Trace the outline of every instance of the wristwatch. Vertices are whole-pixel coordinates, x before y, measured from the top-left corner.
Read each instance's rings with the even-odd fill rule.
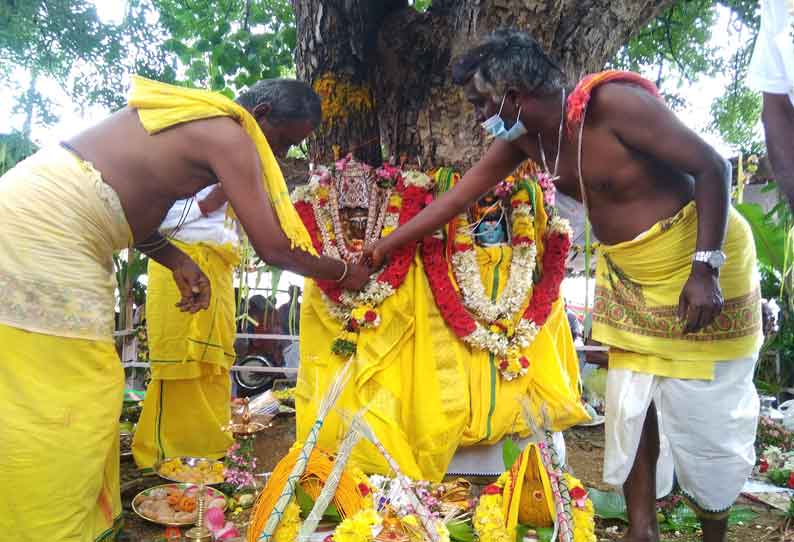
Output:
[[[693,258],[693,262],[699,262],[707,264],[714,270],[718,270],[722,267],[726,260],[726,255],[720,250],[707,250],[703,251],[696,251]]]

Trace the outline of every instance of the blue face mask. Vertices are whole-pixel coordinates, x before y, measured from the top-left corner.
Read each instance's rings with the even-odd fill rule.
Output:
[[[501,103],[499,111],[481,124],[482,128],[491,136],[502,139],[506,141],[514,141],[528,132],[520,118],[521,109],[520,108],[515,122],[509,130],[505,128],[505,123],[501,116],[501,112],[506,98],[505,94]]]

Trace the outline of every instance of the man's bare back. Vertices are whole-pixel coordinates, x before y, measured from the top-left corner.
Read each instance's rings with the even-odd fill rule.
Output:
[[[150,135],[144,130],[136,110],[126,107],[67,142],[100,171],[104,179],[118,194],[136,243],[143,241],[156,231],[168,210],[176,200],[190,197],[203,188],[218,181],[207,159],[232,140],[247,137],[241,127],[230,118],[215,118],[195,121],[175,126],[155,135]]]
[[[369,271],[366,267],[329,258],[313,256],[293,246],[283,231],[262,182],[263,175],[258,151],[249,135],[232,118],[220,117],[183,123],[154,134],[147,133],[140,122],[137,111],[127,107],[68,141],[69,145],[85,159],[93,164],[118,195],[137,246],[163,265],[173,270],[179,269],[186,256],[173,247],[164,245],[157,230],[168,210],[176,200],[192,196],[206,186],[219,182],[257,254],[267,263],[309,277],[330,280],[343,280],[343,287],[355,290],[367,283]],[[308,120],[301,119],[272,123],[267,120],[268,106],[255,117],[275,154],[285,154],[289,146],[298,144],[310,134],[314,127]],[[204,295],[201,303],[192,304],[191,310],[202,308],[208,296]]]

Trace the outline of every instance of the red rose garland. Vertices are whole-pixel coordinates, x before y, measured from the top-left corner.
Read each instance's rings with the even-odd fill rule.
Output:
[[[423,240],[421,252],[429,284],[442,317],[457,336],[474,347],[487,350],[501,357],[499,367],[504,377],[508,380],[525,373],[530,362],[514,350],[515,360],[511,361],[504,354],[516,348],[512,333],[506,336],[507,343],[500,344],[487,336],[487,330],[475,319],[462,302],[462,293],[456,289],[448,272],[448,260],[447,249],[439,238],[428,237]],[[525,310],[517,327],[537,331],[544,325],[550,314],[554,303],[559,297],[561,284],[565,275],[565,263],[571,244],[570,232],[566,222],[554,217],[550,208],[548,212],[549,219],[544,237],[544,249],[540,279],[533,287],[529,304]],[[468,243],[458,245],[457,240],[450,240],[451,248],[450,255],[458,251],[474,250]],[[531,239],[519,239],[517,243],[530,243]],[[534,333],[530,333],[528,340],[534,339]],[[511,367],[511,363],[517,363],[516,367]],[[513,239],[514,247],[517,240]]]
[[[412,263],[417,243],[414,242],[397,249],[392,255],[388,264],[377,276],[376,281],[387,284],[396,290],[404,281]],[[399,218],[399,224],[402,225],[418,214],[425,204],[430,191],[416,186],[405,186],[401,179],[397,186],[397,192],[401,195],[402,201]],[[323,245],[313,208],[307,201],[297,201],[294,206],[309,233],[313,244],[318,253],[323,254]],[[334,281],[316,280],[317,285],[326,296],[335,303],[339,303],[341,298],[342,290]],[[390,208],[392,212],[396,209]]]

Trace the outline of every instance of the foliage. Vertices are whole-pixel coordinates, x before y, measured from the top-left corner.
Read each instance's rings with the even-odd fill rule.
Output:
[[[417,11],[422,12],[427,11],[431,6],[433,0],[409,0],[409,4],[411,4]]]
[[[704,76],[727,75],[731,78],[723,95],[717,97],[711,107],[712,121],[707,129],[717,134],[736,151],[750,153],[760,151],[762,145],[760,134],[756,129],[760,116],[761,106],[759,96],[744,84],[759,22],[758,3],[751,0],[693,0],[685,2],[677,2],[638,33],[618,54],[611,64],[615,67],[651,74],[666,100],[674,109],[681,110],[688,104],[680,90],[685,84],[694,82]],[[724,32],[717,27],[717,5],[729,8],[731,13],[726,32],[738,46],[735,52],[726,59],[722,50],[708,44],[715,32]]]
[[[657,515],[660,531],[665,532],[692,532],[700,528],[699,520],[695,514],[679,495],[672,494],[656,503]],[[628,524],[628,516],[625,498],[616,492],[605,492],[594,489],[588,489],[588,495],[593,503],[596,516],[602,519],[616,519]],[[729,525],[734,525],[740,522],[749,522],[758,515],[750,509],[745,507],[734,507],[731,511],[729,518]]]
[[[760,356],[756,374],[756,384],[763,393],[777,396],[783,386],[794,378],[794,340],[794,291],[794,274],[792,268],[791,240],[788,233],[794,223],[794,218],[786,202],[781,201],[767,214],[758,204],[738,204],[734,207],[744,216],[752,230],[756,246],[756,252],[761,273],[761,284],[762,296],[767,299],[777,298],[781,309],[778,333],[764,345]],[[770,374],[770,368],[765,366],[765,353],[776,351],[781,361],[781,375]],[[777,189],[775,183],[770,183],[767,190]]]
[[[680,87],[685,81],[692,82],[700,75],[713,75],[719,69],[718,50],[705,44],[711,39],[711,30],[716,20],[716,14],[711,0],[695,0],[687,2],[677,2],[659,17],[652,21],[620,51],[612,63],[616,68],[642,72],[656,71],[656,84],[664,91],[669,103],[683,105],[683,98],[668,89],[668,82],[673,82],[676,87]]]
[[[292,55],[296,45],[296,30],[293,12],[289,0],[192,0],[189,11],[182,0],[153,0],[160,14],[160,22],[170,35],[163,48],[177,58],[182,69],[181,78],[190,84],[224,92],[229,95],[262,79],[286,76],[294,72]]]
[[[26,114],[25,132],[34,117],[45,125],[54,122],[53,104],[38,91],[37,77],[46,76],[53,79],[78,103],[97,103],[114,109],[122,103],[123,82],[128,73],[156,74],[161,78],[174,78],[166,65],[163,50],[152,45],[160,41],[159,27],[150,22],[155,15],[147,1],[141,0],[127,0],[127,13],[121,24],[105,24],[99,18],[93,3],[86,0],[29,0],[24,2],[7,0],[0,3],[0,72],[5,82],[15,91],[17,110]],[[11,81],[28,80],[28,85],[21,87]]]
[[[133,301],[140,306],[145,299],[146,287],[139,279],[147,272],[148,259],[145,255],[133,248],[113,255],[115,273],[119,295],[119,304],[120,314],[119,329],[125,330],[131,322],[127,322],[127,313],[126,309]]]
[[[35,152],[38,148],[29,139],[22,134],[17,132],[7,134],[0,134],[0,176],[6,172],[19,162],[23,160]]]

